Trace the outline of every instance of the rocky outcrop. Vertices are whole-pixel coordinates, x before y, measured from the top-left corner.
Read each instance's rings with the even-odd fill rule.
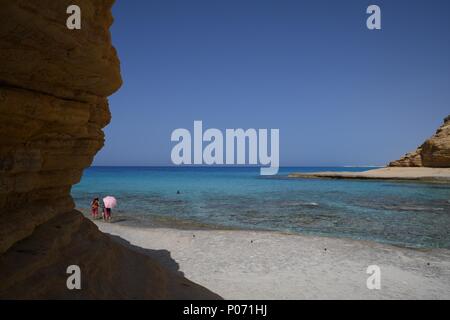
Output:
[[[68,30],[66,26],[66,10],[71,1],[42,1],[20,0],[16,1],[0,1],[0,104],[0,206],[2,210],[0,217],[0,253],[4,252],[18,241],[32,234],[34,228],[61,213],[71,211],[74,205],[70,195],[70,186],[79,181],[83,169],[91,164],[94,154],[103,146],[104,139],[102,129],[111,120],[106,97],[121,87],[121,80],[118,59],[110,41],[109,27],[112,22],[110,10],[113,1],[76,1],[82,9],[82,30]]]
[[[373,169],[360,172],[332,171],[328,171],[305,173],[292,173],[287,176],[290,178],[308,179],[315,178],[338,179],[376,180],[399,180],[420,181],[432,183],[450,183],[450,168],[409,167],[382,167],[384,168]]]
[[[406,154],[401,158],[398,160],[394,161],[389,164],[390,167],[422,167],[423,165],[421,153],[421,147],[418,148],[418,149],[412,152]]]
[[[37,227],[31,236],[16,244],[1,257],[0,270],[0,297],[14,299],[118,299],[122,298],[131,299],[204,299],[219,298],[218,296],[184,278],[179,274],[168,270],[146,254],[117,243],[109,236],[100,232],[95,225],[85,218],[79,212],[73,211],[58,215],[49,221]],[[67,290],[66,283],[68,275],[66,271],[68,264],[80,266],[81,272],[81,290]]]
[[[146,255],[123,246],[100,232],[95,225],[74,210],[74,204],[70,194],[71,186],[80,180],[83,169],[90,165],[96,152],[103,146],[104,140],[102,129],[110,120],[107,97],[121,86],[119,61],[110,39],[109,28],[112,22],[111,7],[114,0],[40,0],[0,0],[0,236],[0,297],[7,298],[218,298],[209,291],[188,281],[179,274],[164,269]],[[83,289],[71,291],[66,288],[67,264],[78,264],[83,271]],[[82,11],[82,30],[69,30],[66,26],[66,8],[76,3]]]
[[[427,140],[415,151],[407,154],[399,160],[391,162],[388,166],[395,167],[427,167],[446,168],[450,167],[450,115],[444,119],[444,123],[431,138]]]

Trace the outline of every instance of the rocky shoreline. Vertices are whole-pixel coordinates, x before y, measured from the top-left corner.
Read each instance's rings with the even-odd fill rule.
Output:
[[[408,153],[399,160],[390,162],[388,167],[360,172],[326,172],[304,173],[292,173],[287,176],[290,178],[317,178],[340,179],[358,179],[365,180],[369,179],[382,180],[416,181],[436,183],[450,183],[450,115],[445,118],[443,123],[432,137],[428,139],[414,152]]]
[[[387,180],[410,181],[433,183],[450,183],[450,168],[443,168],[403,167],[405,168],[397,167],[388,167],[384,168],[376,169],[360,172],[327,172],[305,173],[292,173],[287,176],[290,178],[299,178],[303,179],[310,178],[341,179],[372,180]]]

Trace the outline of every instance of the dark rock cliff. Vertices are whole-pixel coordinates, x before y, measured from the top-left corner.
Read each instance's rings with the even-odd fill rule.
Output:
[[[91,164],[94,156],[104,144],[103,128],[109,123],[110,119],[107,97],[121,86],[120,66],[115,50],[112,46],[109,28],[113,21],[111,13],[112,0],[40,0],[0,0],[0,297],[9,298],[219,298],[215,294],[187,280],[181,274],[167,270],[143,253],[126,247],[100,232],[95,225],[74,209],[74,203],[70,195],[71,186],[80,180],[83,170]],[[69,291],[66,286],[66,267],[71,264],[80,265],[82,272],[82,290]],[[67,6],[77,4],[82,10],[82,30],[68,30],[66,26]]]

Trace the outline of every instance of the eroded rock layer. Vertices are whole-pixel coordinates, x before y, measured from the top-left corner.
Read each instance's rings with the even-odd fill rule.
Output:
[[[118,243],[99,231],[95,225],[85,218],[79,212],[73,211],[58,215],[49,221],[37,227],[31,236],[16,244],[1,257],[0,270],[1,275],[0,294],[1,298],[24,299],[117,299],[123,298],[130,299],[205,299],[220,298],[204,288],[189,281],[177,273],[167,270],[145,254]],[[68,276],[66,272],[68,264],[79,266],[81,271],[81,290],[68,290],[66,284]]]
[[[444,119],[444,123],[431,138],[427,140],[415,151],[407,154],[399,160],[391,162],[388,166],[397,167],[429,167],[446,168],[450,167],[450,115]]]
[[[211,292],[160,266],[144,253],[132,250],[98,231],[97,227],[75,210],[70,194],[71,186],[80,180],[83,170],[91,164],[94,156],[104,143],[103,129],[110,121],[107,97],[121,86],[119,61],[111,42],[109,28],[112,22],[111,7],[114,0],[14,0],[0,0],[0,298],[218,298]],[[70,291],[66,288],[67,264],[78,264],[83,272],[83,289]],[[67,7],[75,3],[81,8],[82,30],[70,30],[66,27]]]

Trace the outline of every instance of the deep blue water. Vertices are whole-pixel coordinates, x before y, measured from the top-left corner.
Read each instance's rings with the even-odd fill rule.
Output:
[[[174,225],[200,226],[248,229],[258,229],[363,239],[416,247],[450,247],[450,185],[386,181],[331,180],[309,179],[287,179],[286,174],[294,172],[335,171],[362,171],[370,168],[283,167],[277,177],[263,177],[259,175],[259,168],[179,167],[93,167],[86,170],[80,183],[73,187],[72,194],[78,208],[88,208],[92,198],[113,195],[118,199],[119,205],[113,212],[116,216],[129,217],[141,223],[156,224],[166,223]]]

